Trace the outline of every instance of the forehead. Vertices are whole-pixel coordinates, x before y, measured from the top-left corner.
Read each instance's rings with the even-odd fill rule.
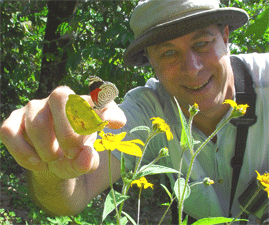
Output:
[[[215,36],[219,33],[220,33],[219,29],[218,29],[217,25],[211,25],[211,26],[201,29],[195,31],[189,34],[187,34],[183,36],[166,42],[160,43],[160,44],[148,47],[148,48],[152,48],[157,49],[160,47],[167,47],[172,46],[174,41],[184,41],[191,42],[199,39],[205,37],[211,37]]]

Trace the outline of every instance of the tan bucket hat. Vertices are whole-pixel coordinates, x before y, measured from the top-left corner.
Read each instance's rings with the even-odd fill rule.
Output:
[[[149,46],[159,44],[174,39],[192,32],[199,29],[209,26],[213,24],[228,25],[231,31],[232,31],[244,25],[248,20],[248,14],[242,9],[231,7],[219,8],[219,0],[141,0],[134,10],[130,20],[130,25],[134,33],[135,40],[127,47],[124,56],[124,61],[127,66],[145,66],[150,64],[147,58],[144,54],[144,48]]]

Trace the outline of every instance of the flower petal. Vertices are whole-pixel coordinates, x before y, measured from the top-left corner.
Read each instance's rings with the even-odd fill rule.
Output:
[[[102,151],[106,150],[102,143],[102,140],[100,139],[98,139],[94,142],[94,146],[95,150],[99,152],[100,151]]]
[[[144,184],[144,189],[150,188],[149,187],[153,189],[153,184],[149,183],[145,183],[147,184]]]
[[[231,106],[231,107],[235,108],[237,105],[238,104],[234,101],[230,99],[226,99],[222,104],[230,104]]]
[[[130,141],[124,141],[126,142],[121,142],[117,147],[118,150],[122,152],[127,154],[132,155],[139,157],[143,156],[142,155],[142,151],[139,146],[138,146],[134,143],[133,143]]]

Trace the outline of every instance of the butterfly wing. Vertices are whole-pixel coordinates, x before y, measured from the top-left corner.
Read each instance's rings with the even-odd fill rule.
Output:
[[[93,76],[89,78],[89,84],[90,94],[94,103],[96,107],[100,109],[104,107],[104,106],[112,101],[118,96],[119,92],[117,88],[114,84],[109,82],[105,82],[101,79],[99,77]]]
[[[88,102],[78,95],[70,94],[66,103],[66,107],[65,109],[67,118],[71,126],[74,130],[77,133],[81,135],[88,135],[98,131],[102,131],[104,128],[108,123],[107,121],[102,121],[101,119],[94,110],[89,104]]]

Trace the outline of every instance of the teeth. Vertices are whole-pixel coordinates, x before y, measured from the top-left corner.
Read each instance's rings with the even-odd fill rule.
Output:
[[[206,85],[208,82],[204,84],[199,86],[190,88],[191,87],[187,87],[188,89],[197,90]]]
[[[192,88],[192,89],[196,90],[199,89],[205,85],[206,84],[202,85]]]

